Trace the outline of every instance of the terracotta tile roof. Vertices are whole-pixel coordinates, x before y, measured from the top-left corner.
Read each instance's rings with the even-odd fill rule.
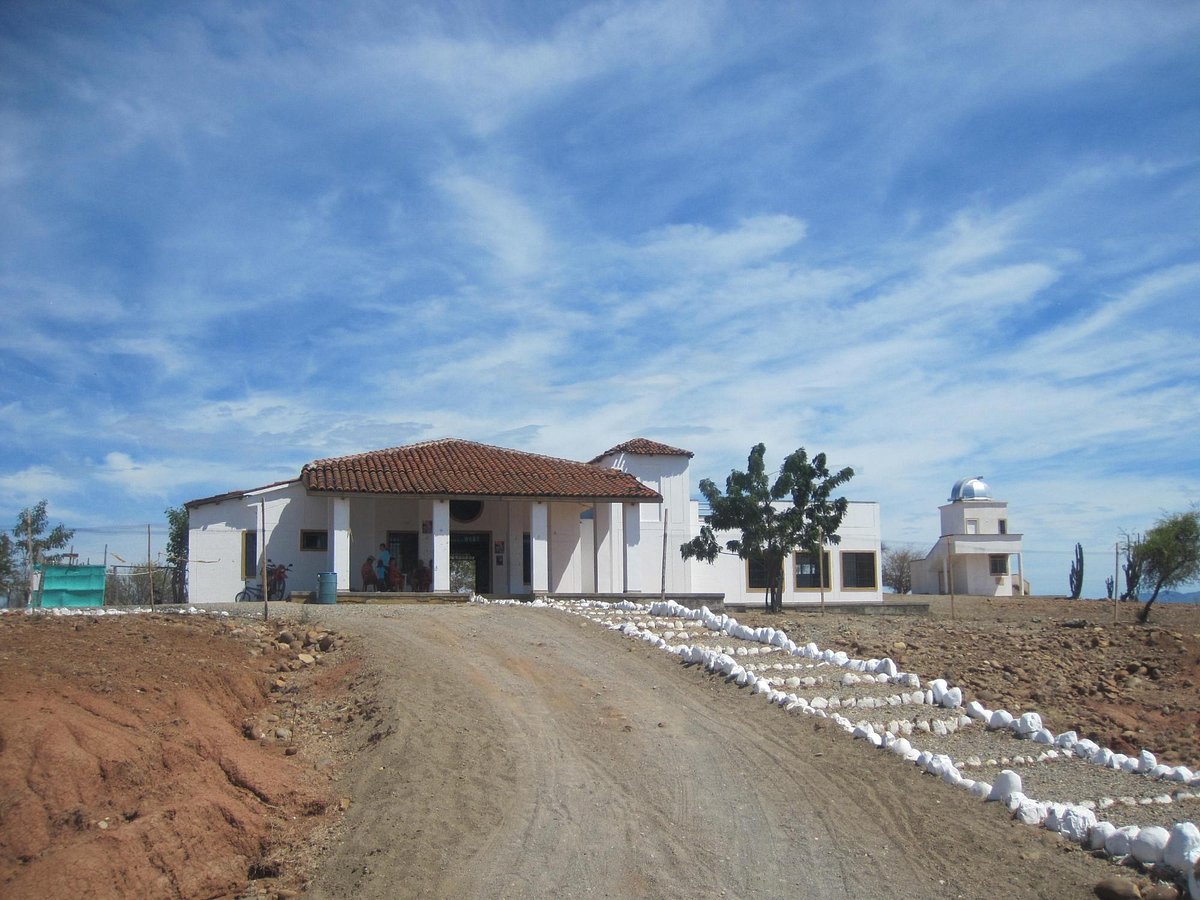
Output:
[[[689,458],[694,456],[693,452],[673,447],[644,438],[639,437],[624,442],[608,450],[592,459],[590,463],[595,463],[604,457],[620,453],[648,455],[685,456]]]
[[[348,456],[312,461],[303,467],[300,477],[308,492],[427,495],[529,497],[661,501],[661,495],[627,473],[610,468],[507,449],[459,439],[443,439]]]

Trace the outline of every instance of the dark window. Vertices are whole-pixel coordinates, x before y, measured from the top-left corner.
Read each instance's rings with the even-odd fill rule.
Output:
[[[830,554],[826,550],[823,554],[823,571],[818,571],[818,560],[817,555],[809,552],[798,552],[794,554],[795,576],[795,589],[818,589],[822,587],[827,590],[830,588],[831,573]]]
[[[990,574],[994,576],[1008,575],[1008,555],[990,555],[989,562]]]
[[[242,532],[243,538],[242,544],[243,558],[243,579],[254,579],[258,577],[258,538],[257,531],[249,530]]]
[[[451,518],[460,523],[467,523],[475,521],[481,515],[483,504],[480,500],[451,500],[449,504],[449,513]]]
[[[529,533],[524,533],[522,541],[522,576],[524,585],[531,585],[531,580],[532,558],[531,537]]]
[[[761,557],[753,558],[747,560],[747,587],[751,590],[766,590],[768,587],[768,569],[766,563]]]
[[[1007,519],[1000,519],[998,525],[999,533],[1003,535],[1008,533],[1007,530]]]
[[[842,587],[848,589],[873,589],[877,588],[876,579],[876,556],[874,552],[841,552],[842,568]]]
[[[300,531],[300,549],[303,551],[324,551],[328,550],[328,531],[306,530]]]

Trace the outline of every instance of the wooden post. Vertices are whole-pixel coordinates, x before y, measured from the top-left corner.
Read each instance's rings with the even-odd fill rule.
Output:
[[[32,606],[34,602],[34,590],[35,570],[36,560],[34,556],[32,533],[32,514],[27,512],[26,518],[27,530],[27,558],[29,569],[28,575],[29,579],[27,605]]]
[[[1119,583],[1120,566],[1119,559],[1119,542],[1114,542],[1114,564],[1113,599],[1113,623],[1118,625],[1119,613],[1119,594],[1120,596]]]
[[[818,533],[819,538],[817,547],[818,563],[818,574],[820,593],[821,614],[824,615],[826,610],[825,605],[825,577],[824,554],[824,541],[823,534],[819,528]]]

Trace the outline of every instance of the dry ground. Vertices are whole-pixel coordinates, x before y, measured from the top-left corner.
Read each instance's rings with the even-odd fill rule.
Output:
[[[316,896],[660,896],[680,894],[747,896],[1082,897],[1113,867],[950,791],[941,790],[911,768],[815,723],[746,702],[737,689],[590,623],[550,611],[469,607],[363,609],[290,607],[292,647],[277,643],[281,624],[166,615],[67,619],[0,615],[0,895],[18,897],[287,895],[305,885]],[[738,619],[784,627],[792,637],[862,656],[889,656],[927,678],[944,676],[993,707],[1039,711],[1053,730],[1072,728],[1118,748],[1150,747],[1164,760],[1198,767],[1200,608],[1161,606],[1147,628],[1131,624],[1134,610],[1094,602],[958,600],[952,622],[946,600],[936,600],[930,618],[743,614]],[[326,653],[301,644],[333,631]]]

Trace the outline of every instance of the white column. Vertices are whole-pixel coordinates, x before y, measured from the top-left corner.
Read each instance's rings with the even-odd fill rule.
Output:
[[[342,497],[335,497],[330,500],[330,527],[332,542],[330,557],[331,570],[337,574],[336,583],[338,590],[349,591],[351,587],[351,549],[350,508],[349,499]]]
[[[640,592],[642,588],[642,561],[639,549],[640,539],[640,505],[636,503],[623,504],[624,536],[623,549],[624,587],[625,592]]]
[[[527,520],[524,507],[524,501],[508,501],[507,520],[507,538],[506,547],[507,553],[508,589],[511,596],[523,595],[525,591],[523,576],[523,537]]]
[[[624,587],[624,565],[623,548],[624,522],[620,504],[606,503],[596,503],[595,508],[595,521],[596,591],[602,593],[621,593]]]
[[[549,588],[548,584],[549,570],[548,559],[549,531],[548,505],[544,502],[534,501],[530,508],[531,570],[531,590],[535,595],[548,593]]]
[[[1023,572],[1023,554],[1019,551],[1016,555],[1017,561],[1017,573],[1018,579],[1016,592],[1023,596],[1025,592]],[[1118,588],[1114,584],[1114,591],[1117,592]]]
[[[447,500],[440,499],[433,502],[432,510],[432,541],[433,591],[450,591],[450,535],[449,504]]]

